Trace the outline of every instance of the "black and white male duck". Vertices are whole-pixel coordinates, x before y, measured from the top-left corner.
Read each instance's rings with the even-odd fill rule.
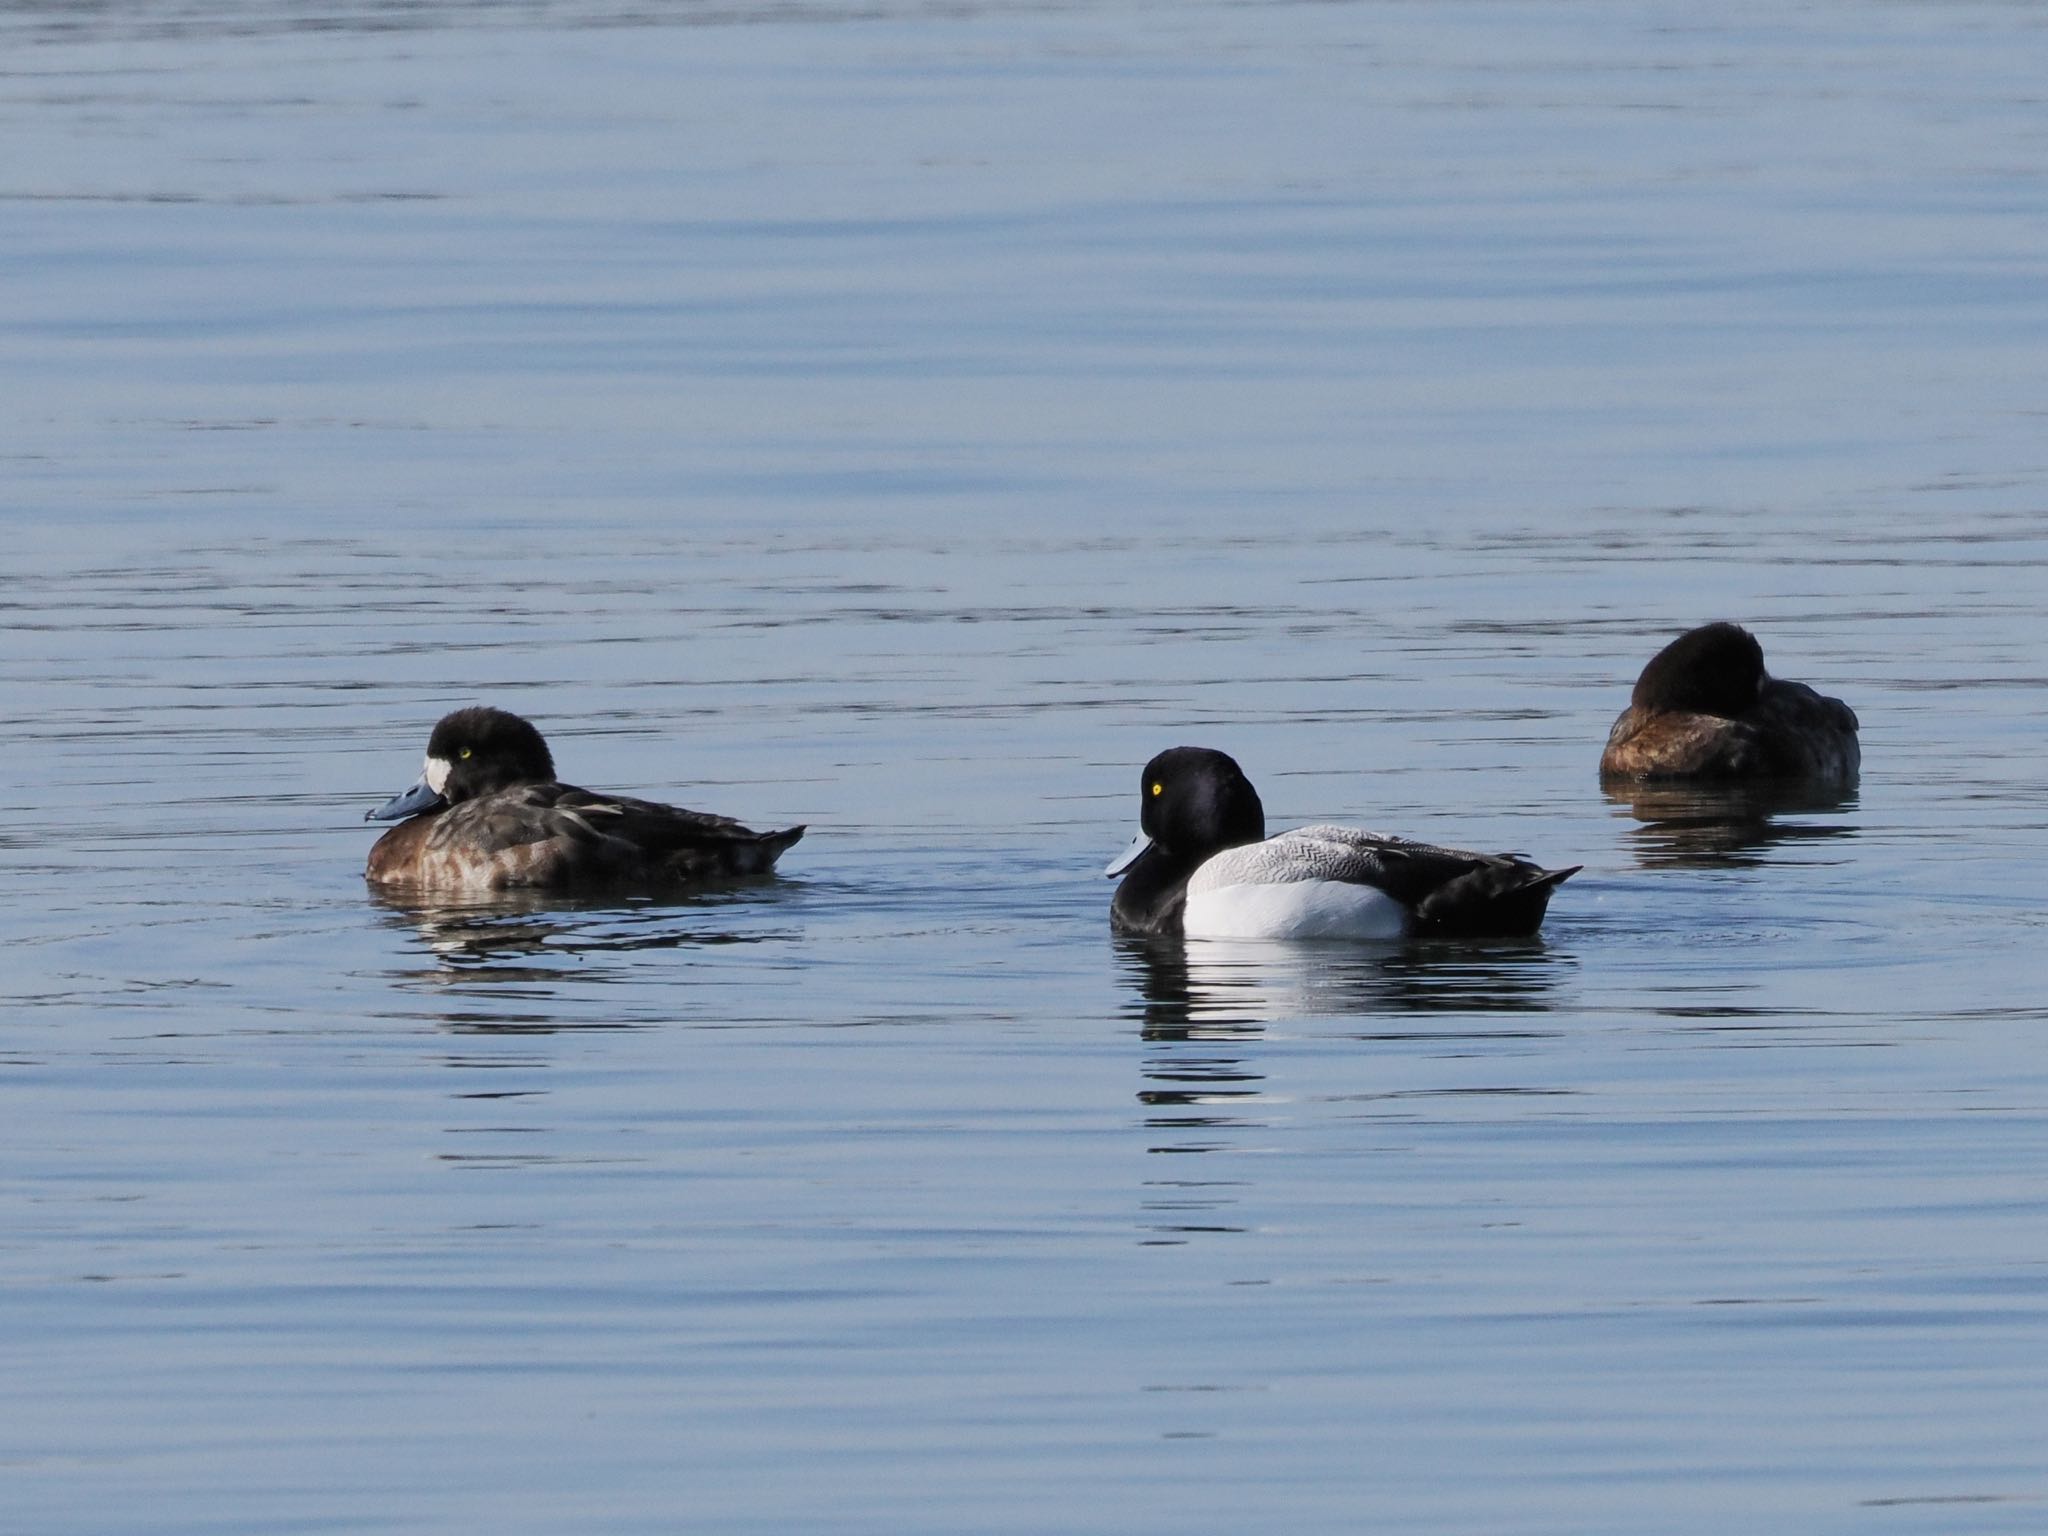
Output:
[[[1857,716],[1849,706],[1804,684],[1771,677],[1765,670],[1761,645],[1744,627],[1719,621],[1690,630],[1665,646],[1644,668],[1635,685],[1629,707],[1616,719],[1599,765],[1603,780],[1736,782],[1766,780],[1798,780],[1844,784],[1856,778],[1860,765]]]
[[[399,821],[370,850],[365,875],[376,885],[416,887],[444,894],[476,894],[514,889],[653,889],[771,872],[779,855],[803,835],[804,826],[761,834],[729,818],[623,796],[599,794],[556,781],[552,756],[540,732],[524,718],[494,708],[472,707],[449,713],[435,725],[428,744],[424,774],[412,788],[366,814],[366,819]]]
[[[1220,751],[1180,746],[1155,755],[1141,776],[1141,835],[1104,873],[1123,877],[1111,907],[1113,928],[1134,935],[1244,939],[1528,936],[1540,926],[1553,890],[1580,868],[1546,870],[1520,857],[1451,849],[1349,827],[1316,824],[1266,838],[1262,802],[1236,761]]]

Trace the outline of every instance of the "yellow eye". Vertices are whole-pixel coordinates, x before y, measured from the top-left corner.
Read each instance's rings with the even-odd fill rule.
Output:
[[[1151,794],[1155,797],[1160,796],[1163,792],[1163,784],[1155,781],[1150,788]]]
[[[470,758],[472,754],[472,749],[468,747],[463,747],[460,752],[460,757],[465,760]]]

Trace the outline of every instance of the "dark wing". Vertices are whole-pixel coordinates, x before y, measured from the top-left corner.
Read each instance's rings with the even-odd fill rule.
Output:
[[[691,879],[763,873],[771,869],[782,851],[802,837],[802,826],[766,833],[754,831],[733,818],[625,796],[599,794],[570,786],[536,786],[558,791],[549,809],[551,818],[568,837],[596,836],[627,872],[664,873],[670,878]]]
[[[1357,875],[1314,876],[1318,878],[1353,878],[1378,887],[1414,911],[1416,932],[1450,935],[1506,935],[1532,933],[1541,922],[1552,890],[1579,869],[1547,870],[1517,855],[1477,853],[1354,828],[1322,825],[1300,829],[1273,841],[1296,839],[1345,848],[1357,863]]]
[[[763,873],[771,869],[780,853],[802,836],[802,827],[757,834],[731,818],[623,796],[602,795],[560,783],[526,783],[456,805],[435,817],[431,836],[449,861],[489,867],[489,883],[497,887],[559,887],[650,884]]]
[[[608,836],[622,836],[642,848],[666,850],[699,842],[754,838],[760,836],[732,818],[626,796],[601,794],[566,785],[538,786],[555,792],[549,808],[565,821],[578,822]]]
[[[1839,779],[1853,778],[1860,769],[1859,720],[1845,702],[1819,693],[1808,685],[1774,678],[1766,683],[1752,716],[1770,755],[1772,773]]]

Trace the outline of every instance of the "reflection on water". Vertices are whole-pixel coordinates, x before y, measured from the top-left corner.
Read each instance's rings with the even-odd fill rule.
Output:
[[[627,962],[637,955],[790,942],[792,930],[758,926],[757,908],[732,889],[666,897],[577,897],[529,891],[429,901],[385,889],[369,888],[369,900],[385,910],[385,923],[424,946],[426,964],[389,972],[396,985],[486,1001],[489,1007],[438,1012],[435,1017],[445,1028],[464,1033],[547,1034],[570,1028],[629,1029],[657,1020],[607,1017],[572,1022],[565,1018],[559,993],[562,984],[628,986],[644,977]]]
[[[1266,1033],[1255,994],[1226,985],[1211,987],[1195,978],[1181,941],[1118,935],[1113,940],[1124,977],[1139,993],[1125,1013],[1137,1015],[1148,1049],[1141,1059],[1144,1149],[1149,1156],[1193,1156],[1229,1150],[1237,1134],[1265,1128],[1259,1113],[1265,1076],[1250,1054]],[[1194,1173],[1194,1164],[1143,1180],[1141,1246],[1179,1247],[1204,1234],[1242,1234],[1245,1224],[1229,1218],[1251,1181],[1246,1178]]]
[[[1138,1020],[1146,1049],[1140,1064],[1147,1154],[1185,1156],[1244,1150],[1246,1135],[1281,1130],[1267,1113],[1273,1103],[1259,1054],[1273,1024],[1335,1018],[1345,1021],[1328,1035],[1382,1047],[1417,1041],[1440,1044],[1543,1039],[1556,1033],[1519,1022],[1505,1029],[1472,1019],[1492,1014],[1529,1015],[1553,1009],[1568,965],[1539,938],[1470,943],[1351,944],[1162,940],[1120,935],[1113,940],[1123,980],[1131,992],[1123,1013]],[[1247,1177],[1200,1177],[1179,1173],[1145,1180],[1143,1244],[1175,1247],[1201,1234],[1244,1233],[1249,1226],[1228,1217],[1255,1182]],[[1361,1026],[1355,1016],[1393,1015],[1406,1022]],[[1442,1023],[1421,1024],[1416,1015],[1435,1015]]]
[[[609,1530],[725,1529],[952,1532],[990,1524],[990,1490],[1043,1490],[1036,1526],[1080,1533],[1241,1528],[1630,1532],[1887,1521],[2030,1531],[2043,1403],[2042,1192],[2040,637],[2041,31],[2029,7],[1818,4],[1660,24],[1654,8],[868,0],[645,6],[634,0],[213,0],[1,5],[10,506],[1,732],[11,771],[0,1019],[0,1272],[18,1411],[0,1432],[10,1530],[81,1536],[153,1526],[538,1531],[601,1502]],[[1105,948],[1097,852],[1125,822],[1129,766],[1189,738],[1271,762],[1275,822],[1351,817],[1585,863],[1537,941],[1475,946]],[[412,904],[364,893],[360,809],[454,703],[494,702],[556,722],[570,775],[832,831],[775,887],[685,900]],[[1739,616],[1887,723],[1861,802],[1597,795],[1590,768],[1640,659],[1688,621]]]
[[[1571,963],[1539,937],[1494,940],[1345,944],[1215,940],[1165,941],[1119,936],[1114,940],[1125,979],[1136,986],[1138,1000],[1125,1009],[1139,1018],[1144,1039],[1206,1039],[1257,1031],[1271,1021],[1347,1015],[1537,1013],[1556,1007],[1556,991]]]
[[[1853,786],[1818,786],[1802,782],[1732,785],[1612,784],[1602,787],[1608,800],[1643,824],[1630,830],[1630,843],[1644,867],[1762,866],[1780,846],[1854,838],[1858,825],[1840,818],[1858,807],[1858,790]],[[1829,817],[1824,820],[1787,819],[1796,817]]]
[[[736,899],[728,892],[655,897],[609,895],[584,897],[537,891],[501,892],[489,896],[429,900],[384,888],[370,887],[370,900],[388,911],[391,926],[411,928],[441,963],[473,973],[486,966],[500,978],[516,972],[495,963],[508,959],[547,956],[579,958],[589,955],[696,946],[757,943],[794,936],[788,932],[743,931],[705,921],[705,914],[734,908]]]

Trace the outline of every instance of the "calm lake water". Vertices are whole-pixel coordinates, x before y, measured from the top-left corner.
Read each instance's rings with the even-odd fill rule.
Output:
[[[7,759],[0,1032],[0,1528],[10,1533],[549,1532],[2040,1532],[2048,1513],[2048,1059],[2043,610],[2048,583],[2048,16],[2026,5],[1141,4],[39,4],[0,2],[0,747]],[[1138,766],[1178,741],[1237,754],[1279,825],[1335,819],[1582,865],[1536,942],[1459,947],[1119,946],[1099,870],[1134,830]],[[534,717],[569,780],[812,829],[776,882],[679,901],[415,910],[365,891],[363,811],[412,780],[433,719],[475,701]],[[1603,796],[1594,763],[1640,663],[1678,629],[1719,616],[1753,624],[1775,669],[1845,696],[1863,716],[1866,774],[1851,795],[1760,807]]]

